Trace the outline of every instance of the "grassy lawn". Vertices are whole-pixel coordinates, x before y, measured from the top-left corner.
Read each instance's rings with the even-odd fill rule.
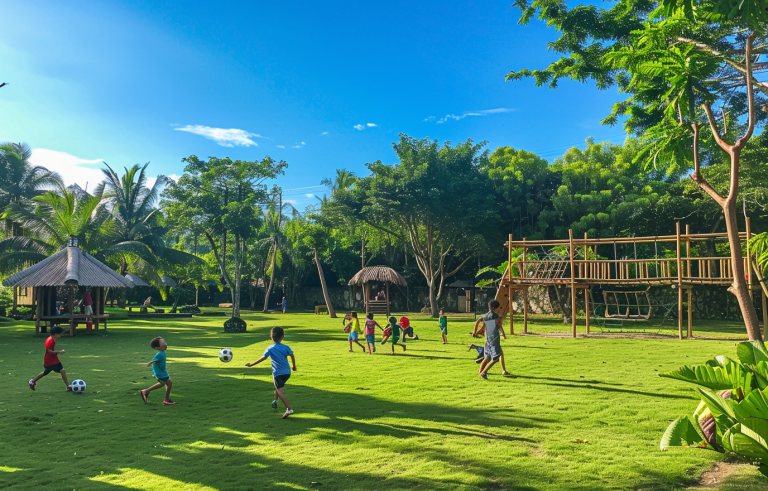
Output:
[[[469,346],[472,318],[450,319],[448,345],[440,344],[436,321],[415,316],[413,326],[423,340],[408,342],[408,351],[390,357],[388,345],[373,356],[349,352],[340,321],[310,314],[247,314],[248,334],[223,334],[223,318],[195,318],[170,322],[125,320],[112,322],[107,336],[79,334],[76,338],[61,337],[56,348],[68,350],[60,357],[71,379],[82,378],[89,384],[85,395],[67,394],[57,373],[42,379],[33,393],[26,382],[41,370],[44,336],[35,337],[30,323],[0,322],[0,489],[228,490],[271,489],[377,490],[398,489],[451,490],[509,489],[532,490],[685,489],[721,455],[693,450],[658,451],[659,440],[670,420],[693,411],[698,403],[693,386],[656,377],[657,372],[735,352],[732,340],[598,339],[514,336],[503,342],[508,367],[518,378],[502,378],[497,364],[487,382],[479,378]],[[268,331],[274,324],[286,328],[286,343],[295,350],[298,367],[285,391],[297,413],[285,421],[271,408],[272,386],[268,362],[250,370],[243,365],[258,358],[269,344]],[[173,397],[180,405],[163,407],[161,391],[154,391],[144,406],[138,392],[152,383],[151,370],[143,365],[155,355],[148,342],[159,334],[168,340],[168,370],[174,382]],[[749,470],[737,473],[736,490],[765,487],[768,481]],[[536,318],[531,325],[533,332],[566,331],[556,319]],[[735,326],[712,324],[707,328],[721,337],[743,337]],[[226,365],[218,360],[217,351],[225,346],[234,349],[234,361]]]

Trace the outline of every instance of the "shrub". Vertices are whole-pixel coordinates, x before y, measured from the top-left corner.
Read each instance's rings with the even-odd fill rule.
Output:
[[[762,341],[738,343],[736,353],[738,361],[721,355],[698,366],[684,366],[672,372],[664,373],[659,375],[696,384],[702,400],[692,416],[679,418],[671,423],[662,437],[660,450],[675,446],[713,450],[721,453],[733,455],[743,461],[757,465],[760,472],[768,477],[768,352]]]

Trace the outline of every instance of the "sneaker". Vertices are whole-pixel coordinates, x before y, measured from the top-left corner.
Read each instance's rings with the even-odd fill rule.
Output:
[[[29,385],[30,389],[34,391],[35,390],[36,382],[32,379],[29,380]]]
[[[480,373],[480,376],[485,379],[488,380],[487,373]]]
[[[376,352],[376,348],[374,344],[373,347],[373,352]]]
[[[274,409],[277,409],[277,401],[275,400],[274,399],[271,403],[271,407]]]
[[[290,415],[294,414],[294,411],[292,409],[288,409],[284,414],[282,417],[282,419],[285,419],[289,417]]]
[[[419,339],[418,335],[415,335],[413,339],[415,340],[419,340]]]

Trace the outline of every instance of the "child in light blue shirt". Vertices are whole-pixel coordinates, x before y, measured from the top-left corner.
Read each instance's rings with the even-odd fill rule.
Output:
[[[175,405],[176,403],[169,398],[172,387],[172,382],[168,374],[166,367],[166,354],[167,344],[162,337],[156,337],[150,342],[150,346],[154,349],[158,350],[156,354],[151,361],[146,364],[147,367],[152,366],[153,374],[157,380],[157,383],[146,389],[141,390],[140,393],[145,404],[148,400],[148,395],[151,391],[165,386],[166,390],[163,405]]]
[[[277,399],[281,400],[287,409],[282,418],[287,419],[294,412],[284,393],[284,387],[291,374],[291,367],[293,371],[297,370],[293,351],[287,345],[281,344],[284,337],[284,330],[279,327],[274,327],[271,331],[271,338],[274,343],[265,350],[264,355],[254,362],[246,364],[246,367],[251,367],[256,365],[270,357],[273,376],[273,380],[275,388],[274,394],[275,398],[272,402],[272,407],[277,409]],[[290,357],[292,366],[289,366],[288,357]]]

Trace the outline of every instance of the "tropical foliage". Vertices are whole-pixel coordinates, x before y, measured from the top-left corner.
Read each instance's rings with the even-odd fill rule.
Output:
[[[737,361],[721,355],[698,366],[684,366],[672,372],[664,373],[659,376],[685,381],[699,386],[698,391],[702,399],[692,416],[685,416],[677,419],[670,424],[662,438],[660,446],[663,451],[671,447],[684,447],[706,449],[734,455],[744,461],[755,464],[763,474],[768,475],[768,351],[761,340],[737,344]]]

